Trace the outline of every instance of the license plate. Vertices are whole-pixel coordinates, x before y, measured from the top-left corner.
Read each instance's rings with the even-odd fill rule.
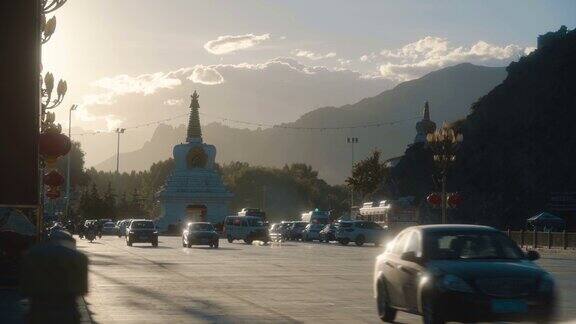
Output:
[[[525,301],[519,300],[492,300],[491,304],[491,308],[493,313],[525,313],[528,311],[528,307]]]

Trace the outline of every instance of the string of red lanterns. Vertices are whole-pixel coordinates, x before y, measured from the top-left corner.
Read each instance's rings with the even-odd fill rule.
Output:
[[[64,182],[64,177],[55,169],[58,158],[67,154],[71,148],[71,144],[70,140],[67,136],[60,133],[61,129],[58,127],[48,127],[45,131],[39,134],[39,153],[45,162],[46,168],[50,171],[43,176],[43,184],[47,187],[46,196],[51,199],[58,199],[61,195],[60,188]]]
[[[463,201],[462,197],[459,193],[456,192],[447,194],[446,201],[449,207],[454,208],[456,208],[460,206]],[[431,193],[426,197],[426,201],[432,206],[435,207],[439,207],[442,203],[442,197],[440,194],[436,193]]]

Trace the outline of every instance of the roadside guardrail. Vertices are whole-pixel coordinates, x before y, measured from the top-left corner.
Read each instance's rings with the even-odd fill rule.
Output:
[[[523,247],[542,248],[562,248],[560,249],[576,248],[576,232],[570,232],[564,231],[560,232],[542,231],[513,231],[510,230],[506,231],[507,235],[519,245]]]

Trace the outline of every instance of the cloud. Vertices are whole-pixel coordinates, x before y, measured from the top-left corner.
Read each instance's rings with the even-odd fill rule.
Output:
[[[94,81],[92,85],[118,95],[133,93],[148,95],[155,93],[159,89],[167,88],[169,89],[179,85],[182,83],[179,79],[171,77],[168,73],[157,72],[157,73],[138,75],[140,76],[133,77],[126,75],[120,75],[112,77],[107,77]]]
[[[427,73],[447,66],[464,62],[487,65],[505,65],[521,56],[530,52],[532,48],[525,48],[512,44],[504,46],[500,46],[488,43],[484,41],[479,41],[469,47],[462,46],[456,47],[451,45],[447,39],[438,37],[427,36],[415,42],[406,45],[398,49],[392,50],[385,49],[380,52],[380,56],[385,60],[379,67],[379,71],[383,77],[393,79],[400,81],[405,81],[419,77]],[[374,59],[370,56],[366,56],[364,61],[368,61]]]
[[[109,77],[93,84],[96,90],[107,90],[102,94],[87,95],[84,118],[88,120],[83,127],[102,129],[106,127],[118,127],[122,121],[131,125],[167,118],[178,113],[172,109],[161,109],[173,105],[174,109],[185,106],[192,91],[197,89],[201,97],[202,112],[206,114],[202,118],[202,122],[213,121],[208,115],[216,115],[239,120],[260,121],[264,123],[279,123],[292,121],[316,107],[344,105],[378,93],[393,86],[396,82],[382,78],[365,78],[363,74],[343,66],[332,68],[320,65],[311,65],[303,64],[294,58],[279,57],[257,63],[198,65],[173,70],[157,74],[178,81],[168,83],[158,82],[159,86],[153,93],[150,85],[133,87],[134,79],[143,79],[138,76]],[[234,124],[231,126],[246,126]]]
[[[253,47],[270,38],[270,34],[266,34],[258,35],[251,34],[239,35],[231,35],[219,36],[217,39],[208,41],[203,47],[209,52],[216,55],[220,55],[229,53]]]
[[[164,105],[171,106],[179,106],[183,104],[183,100],[182,99],[178,99],[172,98],[164,101]]]
[[[144,74],[134,77],[126,75],[119,75],[111,77],[105,77],[97,80],[91,83],[92,86],[105,91],[100,93],[84,95],[81,106],[107,105],[111,105],[115,103],[118,96],[129,94],[138,94],[149,95],[153,94],[160,89],[171,89],[177,86],[181,85],[182,81],[178,78],[174,77],[175,72],[182,73],[189,70],[177,71],[166,73],[159,72],[150,74]]]
[[[215,68],[203,66],[196,66],[193,70],[192,74],[187,78],[197,84],[198,83],[206,85],[215,85],[220,84],[224,82],[224,78]]]
[[[343,67],[351,65],[352,61],[348,59],[344,59],[340,58],[341,59],[338,59],[339,64]]]
[[[361,62],[371,62],[378,58],[378,54],[371,52],[373,53],[366,54],[361,56],[360,59]]]
[[[292,54],[298,57],[302,57],[313,60],[317,60],[336,57],[337,54],[335,52],[331,52],[324,54],[316,53],[311,51],[305,50],[297,49],[293,51],[292,50]]]

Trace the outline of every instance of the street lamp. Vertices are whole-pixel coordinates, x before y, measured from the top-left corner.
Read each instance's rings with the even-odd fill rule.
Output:
[[[351,145],[351,176],[353,172],[354,162],[354,144],[358,144],[358,138],[356,137],[348,137],[347,139],[347,143]],[[354,203],[354,190],[353,186],[350,186],[350,217],[352,218],[353,207]]]
[[[71,153],[69,153],[67,157],[67,165],[66,186],[66,215],[65,213],[67,220],[69,217],[69,213],[70,191],[70,180],[71,158]],[[71,117],[72,111],[77,110],[75,109],[79,106],[75,105],[72,105],[69,110],[69,119],[68,136],[71,142]]]
[[[439,130],[433,133],[427,134],[427,143],[433,153],[433,159],[439,171],[441,179],[441,199],[442,223],[447,223],[447,208],[448,202],[446,190],[446,181],[447,171],[456,159],[456,152],[460,143],[463,141],[463,135],[456,133],[453,129],[449,128],[445,125]]]
[[[120,138],[120,134],[122,134],[124,133],[126,129],[124,128],[118,128],[114,131],[116,132],[118,137],[117,138],[117,158],[116,173],[119,174],[119,156]]]

